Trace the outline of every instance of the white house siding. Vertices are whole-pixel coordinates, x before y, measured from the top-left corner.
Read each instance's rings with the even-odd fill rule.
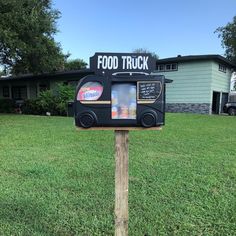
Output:
[[[183,112],[206,113],[210,113],[211,93],[212,64],[211,61],[204,61],[200,62],[184,62],[178,63],[178,71],[162,72],[157,72],[157,74],[163,74],[167,79],[171,79],[174,81],[170,84],[167,84],[166,91],[166,97],[167,111],[178,112]]]

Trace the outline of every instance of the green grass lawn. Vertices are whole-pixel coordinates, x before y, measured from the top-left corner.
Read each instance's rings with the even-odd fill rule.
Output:
[[[25,236],[46,235],[50,236],[57,235],[65,236],[74,235],[114,235],[114,133],[110,131],[76,131],[71,118],[26,116],[20,115],[0,115],[0,235],[21,235]],[[176,235],[236,235],[236,117],[177,114],[167,114],[166,125],[162,131],[132,131],[129,135],[129,235],[135,236]]]

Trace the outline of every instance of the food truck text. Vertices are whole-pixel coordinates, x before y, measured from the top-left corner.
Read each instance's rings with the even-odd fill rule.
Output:
[[[148,62],[149,56],[139,56],[135,57],[131,56],[121,56],[121,62],[119,62],[119,60],[118,56],[114,56],[98,55],[97,65],[97,69],[110,69],[108,70],[114,69],[118,69],[120,63],[121,66],[122,64],[122,70],[131,70],[135,69],[144,70],[148,70]]]

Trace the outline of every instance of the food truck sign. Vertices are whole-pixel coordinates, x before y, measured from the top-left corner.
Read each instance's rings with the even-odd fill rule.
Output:
[[[77,127],[97,129],[99,130],[112,129],[115,131],[115,156],[116,160],[115,175],[115,235],[128,235],[128,134],[129,130],[138,129],[140,125],[143,128],[151,128],[157,130],[161,130],[160,126],[164,125],[165,103],[165,79],[164,75],[154,75],[150,73],[155,69],[156,60],[149,54],[117,53],[96,53],[90,60],[90,68],[95,74],[86,76],[80,80],[76,89],[75,102],[74,106],[75,124]]]
[[[85,128],[98,127],[146,127],[144,128],[156,127],[164,125],[165,103],[165,77],[162,75],[155,75],[150,73],[155,70],[156,61],[151,54],[139,53],[96,53],[90,60],[90,68],[95,74],[89,75],[81,79],[77,87],[76,92],[74,108],[75,116],[75,122],[76,126]]]
[[[150,53],[95,53],[94,57],[90,57],[90,69],[94,71],[96,75],[111,75],[120,72],[136,72],[136,73],[140,72],[150,74],[155,68],[156,61],[152,56]]]

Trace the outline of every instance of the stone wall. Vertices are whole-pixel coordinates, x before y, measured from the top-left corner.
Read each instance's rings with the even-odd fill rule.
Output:
[[[167,103],[166,106],[166,112],[172,112],[189,113],[208,114],[211,114],[211,104],[209,103]]]

